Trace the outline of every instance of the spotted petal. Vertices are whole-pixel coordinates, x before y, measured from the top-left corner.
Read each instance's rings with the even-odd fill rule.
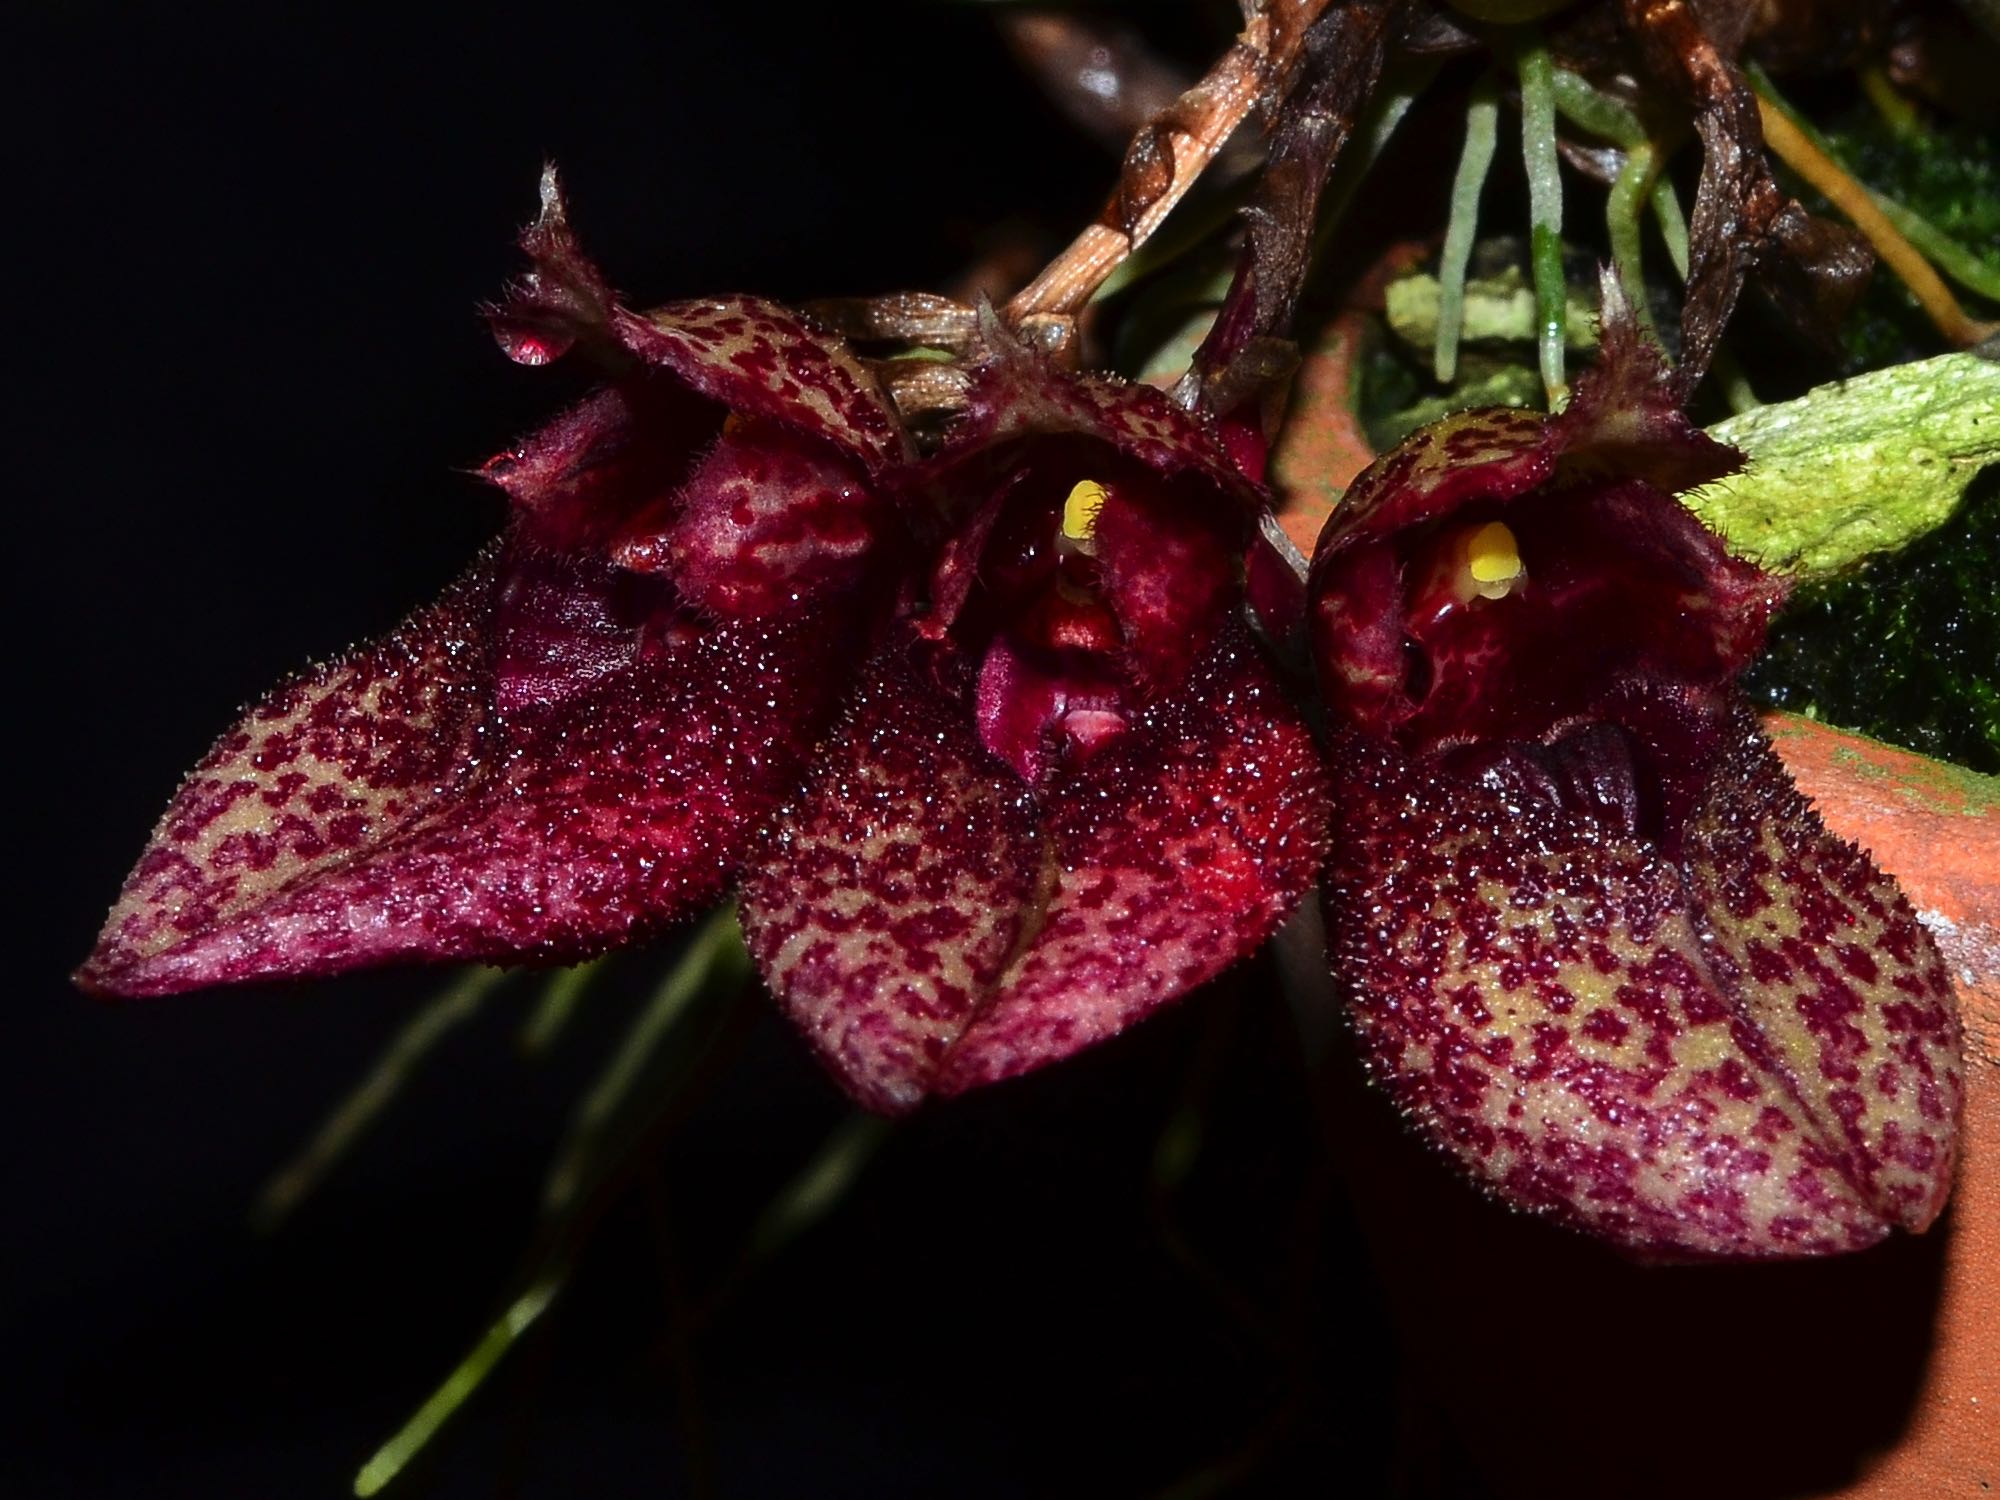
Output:
[[[942,696],[895,655],[882,658],[743,891],[746,936],[772,988],[846,1088],[868,1106],[889,1111],[1029,1071],[1113,1035],[1252,952],[1286,916],[1312,881],[1322,846],[1324,778],[1311,737],[1239,625],[1229,627],[1182,689],[1160,700],[1079,769],[1047,779],[1035,792],[981,746],[965,706]]]
[[[613,545],[614,561],[636,571],[666,573],[688,601],[715,615],[739,618],[766,614],[823,597],[859,580],[882,529],[882,512],[860,469],[827,448],[771,423],[736,423],[696,466],[681,490],[634,517]]]
[[[1253,537],[1262,494],[1232,459],[1214,426],[1149,386],[1061,370],[987,320],[982,357],[973,369],[966,407],[941,452],[903,477],[899,488],[922,498],[912,512],[918,527],[939,515],[955,518],[957,531],[942,541],[927,630],[946,628],[966,601],[973,570],[1008,496],[1017,522],[1044,509],[1063,515],[1074,486],[1087,481],[1099,492],[1084,538],[1096,561],[1094,586],[1118,623],[1125,670],[1147,696],[1182,680],[1220,627],[1228,598],[1241,587],[1241,555]]]
[[[751,832],[784,795],[830,704],[840,632],[810,617],[775,626],[692,627],[665,585],[518,545],[485,558],[440,599],[381,640],[287,682],[226,733],[173,799],[78,979],[101,992],[145,996],[258,977],[331,973],[398,958],[568,961],[642,936],[715,900],[726,888]]]
[[[875,471],[905,459],[911,450],[907,436],[879,383],[844,342],[818,328],[802,314],[768,299],[736,295],[674,302],[639,314],[620,307],[613,318],[613,331],[624,347],[647,363],[673,371],[694,390],[733,412],[774,422],[825,442]]]
[[[1323,896],[1333,951],[1372,1070],[1431,1140],[1502,1197],[1643,1253],[1736,1257],[1794,1256],[1861,1247],[1899,1226],[1920,1230],[1936,1215],[1949,1182],[1958,1088],[1957,1033],[1945,980],[1908,907],[1861,853],[1833,838],[1795,794],[1752,723],[1739,722],[1679,860],[1588,803],[1509,777],[1458,778],[1383,743],[1352,739],[1338,750],[1334,849]]]

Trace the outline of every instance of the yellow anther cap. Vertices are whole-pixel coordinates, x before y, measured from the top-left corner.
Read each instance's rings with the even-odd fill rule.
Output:
[[[1097,481],[1081,480],[1073,486],[1064,503],[1061,525],[1062,537],[1088,553],[1094,540],[1094,531],[1107,497],[1106,489]]]
[[[1516,540],[1510,529],[1501,522],[1491,522],[1480,527],[1469,536],[1466,543],[1467,567],[1477,591],[1482,597],[1495,598],[1504,596],[1525,571]]]

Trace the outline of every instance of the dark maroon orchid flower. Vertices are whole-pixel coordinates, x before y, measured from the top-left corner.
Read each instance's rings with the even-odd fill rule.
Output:
[[[1058,373],[989,325],[989,357],[975,372],[969,409],[950,445],[914,476],[926,507],[955,518],[910,623],[864,668],[860,692],[745,884],[742,913],[751,948],[775,993],[856,1099],[885,1111],[1032,1070],[1118,1032],[1258,948],[1315,879],[1324,839],[1324,776],[1312,737],[1243,623],[1241,565],[1260,502],[1206,427],[1153,389]]]
[[[1726,553],[1673,494],[1735,468],[1738,456],[1692,429],[1675,408],[1662,364],[1622,315],[1611,288],[1603,358],[1559,417],[1496,409],[1454,416],[1417,433],[1360,477],[1319,541],[1310,581],[1317,670],[1337,731],[1334,841],[1324,893],[1332,956],[1372,1069],[1422,1132],[1502,1197],[1646,1254],[1785,1257],[1852,1248],[1935,1218],[1949,1187],[1961,1088],[1958,1021],[1945,969],[1906,900],[1864,854],[1830,835],[1792,785],[1731,682],[1759,644],[1783,583]]]
[[[711,904],[725,893],[756,830],[795,784],[800,764],[831,716],[867,629],[857,592],[886,527],[876,479],[907,455],[894,411],[852,353],[787,309],[751,298],[704,299],[637,314],[619,304],[575,246],[551,175],[540,219],[525,238],[536,267],[492,316],[504,346],[530,364],[586,343],[619,370],[619,378],[484,471],[514,502],[515,524],[442,597],[380,640],[282,685],[227,732],[174,797],[78,979],[97,991],[144,996],[263,976],[325,974],[397,958],[568,961],[645,936]]]
[[[1241,556],[1260,502],[1202,424],[1153,390],[1057,373],[991,323],[968,414],[939,458],[917,467],[891,408],[852,353],[783,308],[741,297],[629,312],[576,250],[552,182],[527,244],[536,266],[493,317],[504,346],[530,364],[584,346],[620,372],[617,380],[484,471],[515,502],[514,526],[441,600],[383,640],[279,688],[224,737],[175,798],[79,978],[94,989],[139,996],[263,976],[321,974],[399,958],[566,961],[639,939],[720,899],[751,859],[743,912],[750,943],[774,989],[855,1097],[883,1110],[1028,1070],[1114,1033],[1258,947],[1311,885],[1323,850],[1325,788],[1317,749],[1241,620]],[[933,561],[912,571],[898,538],[927,536]],[[903,621],[877,650],[898,600]]]

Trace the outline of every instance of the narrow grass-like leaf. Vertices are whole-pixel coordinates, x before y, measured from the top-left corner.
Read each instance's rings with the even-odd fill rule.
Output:
[[[1920,214],[1869,184],[1859,183],[1868,198],[1891,224],[1945,275],[1984,298],[2000,301],[2000,270]],[[1779,93],[1760,69],[1750,73],[1761,99],[1784,116],[1813,147],[1852,174],[1833,143]]]
[[[1466,275],[1477,234],[1479,201],[1497,146],[1499,96],[1490,74],[1475,84],[1467,107],[1465,140],[1452,187],[1449,219],[1440,259],[1440,297],[1438,325],[1434,349],[1434,372],[1438,382],[1448,384],[1455,379]]]
[[[355,1481],[356,1496],[373,1496],[391,1482],[432,1439],[544,1313],[566,1283],[602,1184],[646,1137],[694,1070],[691,1066],[667,1086],[647,1093],[640,1104],[625,1107],[641,1083],[657,1080],[659,1054],[700,1000],[720,992],[737,995],[750,969],[732,905],[724,905],[699,925],[581,1104],[544,1190],[542,1248],[521,1289],[461,1362],[409,1420],[366,1464]],[[690,1049],[696,1059],[708,1053],[706,1044]]]
[[[1416,59],[1387,72],[1362,114],[1352,140],[1348,144],[1322,197],[1313,244],[1314,263],[1321,259],[1348,207],[1415,101],[1434,78],[1440,66],[1436,60]]]
[[[1970,316],[1959,304],[1925,252],[1908,238],[1882,207],[1881,196],[1866,188],[1827,148],[1778,95],[1764,72],[1750,63],[1744,71],[1757,96],[1766,143],[1771,153],[1818,191],[1866,238],[1880,262],[1896,275],[1945,339],[1960,348],[1969,348],[2000,330],[2000,324]]]
[[[479,967],[464,971],[402,1026],[355,1089],[342,1100],[303,1149],[267,1182],[251,1212],[252,1226],[262,1233],[275,1229],[314,1189],[325,1175],[380,1116],[426,1056],[456,1027],[475,1014],[484,998],[509,976],[502,969]]]
[[[727,981],[739,981],[749,970],[733,905],[724,905],[694,930],[681,957],[670,969],[573,1115],[569,1129],[543,1190],[544,1215],[559,1216],[575,1202],[583,1186],[596,1175],[610,1127],[661,1048],[698,1000]]]
[[[1740,362],[1725,344],[1719,344],[1711,362],[1710,373],[1720,388],[1733,413],[1740,415],[1754,411],[1765,404],[1756,392]]]
[[[567,1025],[584,993],[601,972],[606,960],[601,958],[550,973],[545,980],[533,1010],[521,1031],[518,1045],[524,1056],[534,1057],[544,1052]]]
[[[893,1123],[882,1116],[856,1111],[831,1132],[809,1163],[774,1196],[760,1215],[750,1235],[745,1254],[749,1262],[763,1261],[832,1212],[889,1136]]]
[[[382,1491],[434,1437],[443,1425],[480,1386],[505,1355],[538,1320],[564,1286],[570,1265],[566,1256],[545,1265],[526,1290],[510,1303],[468,1354],[402,1428],[370,1458],[357,1477],[352,1490],[357,1497],[370,1497]]]
[[[1556,92],[1553,61],[1537,30],[1523,27],[1516,43],[1515,59],[1522,100],[1522,145],[1529,190],[1531,263],[1537,305],[1539,365],[1551,410],[1560,408],[1567,400],[1564,360],[1567,309],[1562,261],[1562,195],[1555,128]]]

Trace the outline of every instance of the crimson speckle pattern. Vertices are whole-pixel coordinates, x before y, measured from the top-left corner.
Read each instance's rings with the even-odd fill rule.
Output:
[[[490,313],[496,335],[514,359],[540,365],[583,346],[616,378],[483,469],[514,503],[515,526],[464,580],[385,639],[284,684],[225,735],[176,796],[78,978],[95,990],[140,996],[265,976],[327,973],[399,958],[570,961],[643,936],[722,897],[756,831],[796,782],[880,610],[861,587],[887,518],[872,475],[909,457],[909,442],[873,377],[845,345],[778,304],[741,296],[683,302],[642,317],[623,307],[575,241],[553,171],[543,175],[541,216],[522,238],[533,267]]]
[[[1708,801],[1692,819],[1685,852],[1690,894],[1704,918],[1717,971],[1728,976],[1787,1066],[1832,1119],[1870,1201],[1887,1222],[1918,1230],[1933,1221],[1948,1195],[1963,1088],[1962,1036],[1950,978],[1928,932],[1896,885],[1861,850],[1829,835],[1744,707],[1739,705],[1723,765]]]
[[[667,572],[689,602],[716,615],[737,618],[765,615],[824,597],[858,581],[882,526],[880,507],[860,469],[823,445],[796,437],[773,423],[727,433],[695,468],[681,492],[664,508],[663,529],[655,530],[642,514],[614,545],[613,559],[632,570]]]
[[[963,477],[980,457],[1019,443],[1074,437],[1096,439],[1159,474],[1200,476],[1250,518],[1262,504],[1262,495],[1232,459],[1210,421],[1179,406],[1157,389],[1101,374],[1076,374],[1056,368],[1038,351],[1018,343],[993,319],[982,323],[982,356],[974,365],[965,408],[946,449],[912,475],[916,485],[948,490],[966,488]]]
[[[879,660],[803,797],[785,812],[743,891],[745,934],[772,987],[846,1087],[863,1103],[886,1111],[1030,1071],[1114,1034],[1256,949],[1309,888],[1323,851],[1324,774],[1311,737],[1240,624],[1229,625],[1186,681],[1082,767],[1045,776],[1034,790],[980,746],[965,705],[945,697],[894,654]]]
[[[612,325],[623,345],[648,362],[670,368],[693,388],[731,410],[792,426],[858,458],[872,471],[897,463],[910,455],[909,439],[876,381],[844,342],[819,330],[802,314],[766,299],[740,295],[676,302],[640,314],[619,309]]]
[[[1184,679],[1240,585],[1241,529],[1228,526],[1234,518],[1213,491],[1183,482],[1150,494],[1113,484],[1097,520],[1095,535],[1100,587],[1124,637],[1126,667],[1143,688],[1154,691]]]
[[[793,785],[799,761],[832,707],[842,632],[811,616],[773,625],[691,628],[663,590],[635,602],[607,569],[515,550],[483,560],[443,598],[379,641],[281,686],[225,734],[173,799],[78,979],[103,993],[155,995],[250,978],[329,973],[397,958],[568,961],[641,937],[714,901],[728,888],[743,841]],[[501,687],[538,664],[550,673],[539,688]]]
[[[1698,816],[1685,864],[1586,815],[1439,774],[1380,741],[1353,739],[1334,748],[1336,818],[1323,898],[1333,952],[1372,1071],[1429,1138],[1502,1196],[1637,1251],[1666,1256],[1793,1257],[1862,1247],[1897,1227],[1924,1228],[1943,1202],[1958,1102],[1957,1030],[1947,986],[1906,904],[1856,851],[1827,835],[1748,724]],[[1819,913],[1790,937],[1810,984],[1750,964],[1728,908],[1759,905],[1751,890],[1778,889],[1758,907],[1782,931],[1794,910]],[[1854,957],[1902,980],[1892,1001],[1824,969],[1835,931]],[[1887,1063],[1894,1091],[1855,1106],[1849,1091],[1857,1077],[1876,1087]],[[1789,850],[1783,868],[1736,860],[1746,847]]]

